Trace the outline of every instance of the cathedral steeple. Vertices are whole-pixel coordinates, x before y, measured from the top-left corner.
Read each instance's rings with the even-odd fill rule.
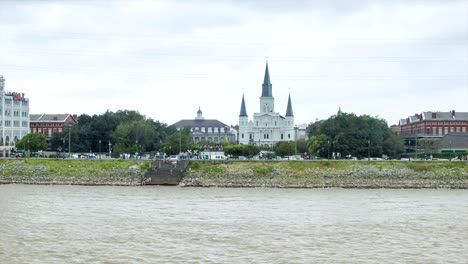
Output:
[[[241,107],[239,117],[246,117],[247,115],[246,107],[245,104],[244,95],[242,96],[242,100]]]
[[[286,116],[292,116],[290,117],[294,116],[293,114],[292,105],[291,101],[290,94],[289,94],[287,107]]]
[[[272,97],[272,85],[270,79],[268,66],[268,62],[267,61],[266,66],[264,80],[264,82],[262,86],[262,97]]]

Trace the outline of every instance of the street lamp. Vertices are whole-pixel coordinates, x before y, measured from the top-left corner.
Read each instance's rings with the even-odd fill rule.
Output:
[[[367,141],[368,145],[368,162],[370,159],[370,140]]]
[[[71,124],[68,125],[69,131],[69,139],[68,141],[69,145],[68,147],[69,157],[71,157]]]
[[[138,144],[138,140],[136,140],[136,148],[135,159],[138,159],[138,153],[139,155],[138,150],[139,152]]]
[[[112,145],[110,141],[108,141],[109,151],[109,158],[111,158],[111,147]]]
[[[417,146],[417,144],[418,138],[416,134],[415,141],[415,159],[417,160],[418,151]]]
[[[179,127],[179,155],[181,152],[181,127]]]
[[[101,159],[101,140],[99,140],[99,159]]]
[[[330,160],[330,142],[331,141],[327,140],[328,148],[328,160]]]
[[[450,147],[450,161],[452,158],[452,140],[449,141]]]

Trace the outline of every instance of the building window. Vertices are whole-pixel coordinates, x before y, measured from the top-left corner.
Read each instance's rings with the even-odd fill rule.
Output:
[[[244,138],[244,134],[241,134],[241,138],[243,139]]]
[[[28,122],[26,121],[22,121],[22,127],[28,127]]]
[[[432,134],[435,135],[437,134],[437,128],[436,127],[432,127]]]
[[[281,134],[281,140],[283,140],[283,134]]]
[[[20,122],[18,121],[14,121],[13,126],[15,127],[19,127],[20,126]]]
[[[291,137],[289,133],[288,135],[288,139],[292,138]]]
[[[466,132],[466,127],[462,127],[462,132]]]
[[[8,120],[3,121],[5,122],[5,127],[11,127],[11,122],[12,121]]]

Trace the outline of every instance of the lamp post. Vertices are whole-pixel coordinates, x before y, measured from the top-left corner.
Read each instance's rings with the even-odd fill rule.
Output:
[[[99,140],[99,159],[101,159],[101,140]]]
[[[111,145],[110,141],[108,141],[109,151],[109,158],[111,158],[111,149],[112,143]]]
[[[367,141],[368,145],[368,161],[370,161],[370,140]]]
[[[181,152],[181,127],[179,127],[179,155]]]
[[[452,140],[449,141],[450,147],[450,161],[452,158]]]
[[[135,159],[138,159],[138,150],[139,152],[138,143],[138,138],[136,141],[136,148]]]
[[[415,142],[415,159],[417,160],[418,151],[417,146],[417,142],[418,140],[417,135],[416,133]]]
[[[328,155],[328,160],[330,160],[330,142],[331,141],[327,140],[328,148],[328,152],[327,157]]]
[[[71,157],[71,124],[68,125],[69,131],[69,139],[68,141],[69,145],[68,147],[69,157]]]

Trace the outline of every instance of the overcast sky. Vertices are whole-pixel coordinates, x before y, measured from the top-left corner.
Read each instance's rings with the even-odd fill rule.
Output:
[[[335,115],[340,105],[344,112],[383,118],[391,125],[408,116],[423,111],[449,111],[468,112],[468,1],[435,0],[315,1],[187,1],[16,1],[0,0],[0,74],[6,78],[6,91],[24,92],[30,100],[30,114],[50,113],[101,114],[108,110],[136,110],[147,117],[170,125],[181,119],[193,119],[200,106],[206,119],[217,119],[229,125],[237,125],[243,93],[249,118],[258,111],[267,55],[276,111],[285,116],[288,92],[291,97],[296,124],[308,123]]]

